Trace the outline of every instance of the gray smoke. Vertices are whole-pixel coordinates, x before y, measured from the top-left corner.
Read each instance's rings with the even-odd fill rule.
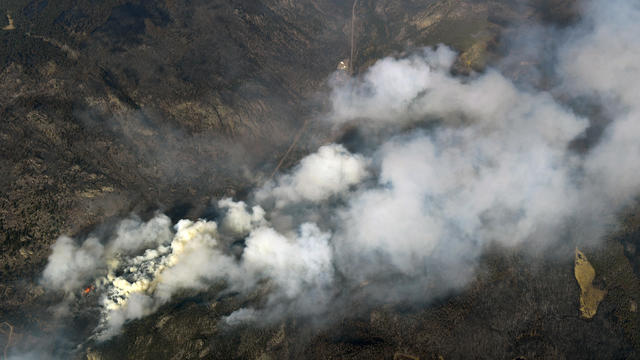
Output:
[[[607,229],[610,216],[630,202],[640,192],[640,65],[640,8],[630,1],[589,1],[584,7],[584,22],[559,34],[566,41],[556,48],[558,86],[546,91],[521,88],[495,69],[461,79],[449,73],[457,54],[445,46],[424,50],[407,57],[381,59],[360,77],[335,81],[331,95],[333,110],[327,117],[335,126],[354,125],[369,136],[366,146],[350,151],[340,144],[329,144],[303,159],[296,167],[256,190],[245,203],[223,198],[217,205],[224,213],[220,220],[181,220],[173,227],[163,214],[146,223],[134,219],[123,222],[113,239],[90,237],[80,244],[65,236],[57,240],[42,280],[47,286],[71,293],[92,282],[103,295],[103,316],[95,335],[102,340],[116,334],[127,320],[146,316],[184,289],[204,289],[215,283],[224,283],[227,290],[248,294],[265,288],[266,303],[257,308],[242,308],[224,319],[229,324],[276,318],[284,311],[304,316],[323,313],[342,289],[372,286],[393,276],[429,284],[429,297],[460,288],[473,279],[479,255],[492,244],[540,249],[560,241],[597,241]],[[596,143],[582,154],[571,150],[571,143],[586,133],[592,121],[556,99],[583,96],[605,108],[612,119]],[[389,298],[411,297],[411,292],[391,285],[371,295]],[[244,241],[240,253],[232,251],[236,240]]]

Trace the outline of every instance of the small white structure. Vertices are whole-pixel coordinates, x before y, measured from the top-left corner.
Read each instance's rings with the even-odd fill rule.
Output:
[[[339,70],[345,71],[349,71],[349,61],[350,60],[346,59],[339,62],[337,68]]]

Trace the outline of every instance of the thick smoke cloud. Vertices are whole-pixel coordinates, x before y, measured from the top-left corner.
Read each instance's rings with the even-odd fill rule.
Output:
[[[446,77],[446,73],[456,57],[455,52],[445,47],[441,47],[436,51],[426,50],[422,53],[403,59],[386,58],[379,61],[370,68],[361,79],[356,78],[350,79],[345,83],[335,83],[331,98],[334,110],[330,120],[340,123],[360,118],[366,119],[368,123],[377,122],[387,125],[391,125],[417,119],[421,115],[414,112],[414,100],[434,85],[434,78]]]
[[[66,236],[61,236],[53,246],[53,251],[49,259],[48,264],[43,273],[43,282],[51,288],[60,289],[69,292],[80,287],[95,274],[95,264],[97,260],[101,258],[104,252],[104,248],[97,238],[90,238],[84,241],[81,246],[76,245],[73,239]]]
[[[291,174],[281,176],[273,183],[268,184],[258,191],[256,195],[257,200],[263,202],[270,198],[274,198],[276,207],[281,207],[288,204],[304,201],[317,202],[325,200],[334,195],[344,192],[354,185],[362,181],[367,175],[367,161],[360,155],[349,153],[342,145],[332,144],[320,147],[317,152],[304,158]]]
[[[230,291],[251,292],[257,284],[267,282],[274,291],[268,296],[267,307],[278,306],[284,300],[294,307],[310,311],[319,308],[318,304],[327,301],[333,278],[332,252],[329,242],[331,234],[320,230],[316,224],[302,223],[297,230],[285,235],[275,231],[264,217],[264,210],[258,205],[249,210],[244,202],[235,202],[228,198],[220,200],[218,206],[227,212],[221,222],[223,226],[219,229],[216,222],[203,220],[181,220],[173,226],[165,215],[160,214],[145,223],[134,218],[121,221],[114,234],[104,245],[94,236],[88,237],[80,246],[70,237],[60,237],[56,243],[42,278],[43,284],[50,288],[62,290],[72,298],[85,287],[92,286],[102,293],[101,302],[103,313],[95,335],[96,340],[107,339],[116,334],[127,320],[136,319],[150,314],[180,291],[203,289],[219,281],[227,282]],[[229,249],[227,239],[246,237],[242,256],[239,260]],[[253,309],[243,309],[237,314],[232,314],[229,322],[237,322],[259,312]],[[302,294],[315,296],[311,302],[301,298]]]
[[[501,75],[491,70],[468,83],[450,76],[446,70],[454,62],[449,49],[441,47],[434,51],[426,50],[425,56],[417,55],[410,61],[392,61],[388,59],[373,67],[369,72],[387,72],[391,74],[411,74],[427,69],[442,69],[429,71],[423,78],[412,76],[401,80],[414,90],[405,98],[398,96],[389,99],[398,106],[394,109],[375,94],[371,95],[381,107],[393,109],[389,116],[400,110],[407,120],[443,119],[441,126],[431,131],[417,131],[385,141],[376,152],[379,170],[378,187],[359,192],[350,199],[348,208],[341,212],[341,232],[338,238],[339,254],[363,254],[361,261],[345,260],[346,266],[359,269],[371,267],[370,273],[375,273],[380,261],[372,262],[369,254],[357,249],[373,249],[394,268],[406,274],[422,273],[430,258],[449,257],[450,264],[464,266],[466,259],[454,260],[460,255],[475,254],[491,241],[499,241],[507,245],[515,245],[533,238],[537,241],[547,241],[575,210],[575,186],[570,176],[578,165],[576,157],[567,151],[569,143],[586,129],[588,122],[559,105],[546,93],[533,94],[521,91]],[[371,99],[362,95],[374,91],[370,78],[386,78],[399,81],[391,76],[365,74],[364,80],[337,90],[335,96],[346,96],[347,100],[337,101],[334,110],[336,119],[348,118],[350,111]],[[376,126],[388,118],[372,118]],[[347,274],[364,275],[349,270]],[[391,88],[402,87],[394,83]],[[450,59],[446,65],[442,59]]]
[[[165,215],[158,215],[147,223],[134,219],[125,220],[111,238],[91,236],[81,243],[64,236],[57,240],[42,280],[46,286],[72,294],[91,281],[102,295],[103,315],[95,336],[103,340],[115,334],[127,320],[146,316],[184,290],[199,290],[222,282],[227,290],[247,294],[266,288],[266,301],[261,306],[241,309],[224,318],[227,324],[276,318],[284,309],[297,315],[322,314],[343,289],[374,285],[391,277],[430,282],[431,297],[471,282],[480,254],[489,245],[542,247],[562,241],[592,241],[604,235],[608,219],[640,192],[640,97],[640,43],[635,34],[640,33],[638,6],[626,1],[591,1],[585,7],[584,22],[558,35],[567,41],[556,48],[558,86],[547,91],[520,87],[494,69],[462,79],[449,72],[457,54],[443,45],[401,59],[383,58],[360,77],[335,82],[331,96],[333,109],[328,117],[336,126],[353,125],[373,136],[362,149],[329,143],[305,158],[290,173],[281,175],[255,191],[244,203],[225,198],[216,203],[223,216],[214,220],[182,220],[173,226]],[[604,108],[612,119],[599,140],[585,152],[575,152],[570,145],[593,125],[588,117],[579,115],[558,99],[584,97]],[[399,282],[371,294],[385,299],[412,295]]]
[[[597,1],[589,2],[585,7],[585,31],[578,31],[569,38],[568,46],[561,54],[559,68],[567,91],[598,99],[602,105],[616,119],[605,131],[602,140],[592,151],[585,165],[585,170],[591,179],[597,181],[596,185],[603,185],[600,190],[606,192],[604,201],[623,202],[637,191],[638,183],[640,144],[638,137],[640,129],[640,40],[636,35],[640,29],[637,17],[640,13],[640,7],[636,2],[615,0],[611,2]]]

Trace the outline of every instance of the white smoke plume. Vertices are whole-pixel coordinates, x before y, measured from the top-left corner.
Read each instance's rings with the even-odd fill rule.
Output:
[[[235,202],[231,198],[226,198],[218,201],[218,207],[227,211],[224,219],[222,223],[223,228],[235,235],[241,236],[246,235],[254,228],[263,224],[265,220],[264,218],[265,212],[260,206],[254,206],[250,214],[246,209],[246,205],[243,201]]]
[[[275,182],[266,185],[256,193],[257,200],[263,202],[270,198],[274,198],[276,207],[281,207],[288,204],[304,201],[319,202],[347,190],[352,186],[361,182],[367,175],[367,163],[361,155],[349,153],[341,144],[329,144],[319,148],[317,152],[304,158],[291,174],[281,176]]]
[[[592,151],[585,164],[585,171],[605,197],[603,201],[623,202],[629,200],[629,196],[637,194],[640,165],[638,158],[640,151],[640,91],[640,40],[636,35],[640,29],[637,17],[640,13],[640,6],[634,1],[615,0],[610,2],[600,1],[590,1],[585,6],[585,30],[575,32],[569,39],[568,46],[560,55],[559,71],[564,81],[564,85],[567,91],[587,96],[597,97],[614,119],[605,131],[602,141]]]
[[[267,303],[277,305],[280,300],[295,302],[302,293],[315,294],[314,304],[328,299],[324,292],[329,291],[333,279],[332,254],[329,244],[330,234],[322,232],[315,224],[306,223],[287,236],[275,231],[264,218],[264,210],[255,205],[249,213],[245,203],[223,198],[219,203],[220,209],[226,209],[226,214],[222,221],[223,229],[219,230],[216,222],[203,220],[181,220],[172,228],[170,220],[164,215],[158,215],[147,222],[131,219],[121,221],[113,236],[103,244],[92,235],[79,246],[69,237],[59,237],[41,280],[47,287],[62,290],[69,294],[80,293],[83,288],[92,286],[102,293],[101,303],[103,315],[96,331],[96,339],[103,340],[115,335],[126,321],[146,316],[170,300],[173,295],[184,289],[203,289],[217,281],[225,281],[233,291],[251,291],[258,282],[268,281],[274,290]],[[218,239],[246,235],[246,245],[241,259],[236,259]],[[254,309],[246,309],[230,319],[247,318],[246,314],[258,314]],[[313,307],[304,301],[299,301],[297,307]]]
[[[262,307],[241,309],[224,318],[229,325],[274,316],[284,309],[302,315],[322,314],[340,290],[375,283],[391,275],[428,281],[435,297],[439,292],[459,288],[472,280],[476,264],[484,249],[493,243],[541,248],[559,241],[596,240],[606,232],[606,220],[640,193],[640,57],[640,8],[629,1],[592,1],[587,4],[583,23],[565,31],[559,38],[568,39],[557,55],[559,86],[548,91],[523,89],[495,70],[460,79],[449,72],[457,54],[443,45],[401,59],[387,58],[379,61],[362,76],[333,84],[331,120],[339,126],[350,122],[372,133],[384,129],[362,153],[352,152],[339,144],[328,144],[300,161],[298,166],[256,190],[244,203],[222,198],[217,205],[225,214],[218,220],[179,221],[173,228],[167,216],[159,215],[145,223],[132,219],[123,222],[113,238],[90,237],[80,244],[66,236],[58,239],[43,277],[43,284],[70,293],[92,281],[103,296],[103,316],[96,333],[101,340],[116,334],[126,321],[148,315],[184,289],[201,289],[222,281],[228,290],[247,294],[259,287],[267,289],[266,302]],[[572,142],[584,135],[591,122],[557,99],[583,95],[605,108],[612,119],[597,143],[582,154],[571,149]],[[375,296],[392,297],[400,290],[391,285]],[[240,254],[230,250],[236,239],[244,242]]]
[[[426,50],[422,53],[402,59],[386,58],[379,61],[370,68],[360,80],[356,78],[348,80],[346,84],[339,84],[334,87],[331,98],[334,109],[331,120],[340,123],[360,118],[366,119],[370,122],[379,122],[386,125],[402,123],[420,116],[413,111],[413,101],[427,90],[433,87],[438,80],[448,76],[446,74],[456,57],[456,52],[446,47],[441,47],[436,51]]]
[[[96,263],[102,256],[104,252],[104,248],[97,238],[87,238],[80,247],[72,239],[66,236],[61,236],[52,247],[53,251],[49,258],[49,262],[43,273],[43,283],[52,288],[60,289],[69,292],[80,287],[95,274],[96,267]]]

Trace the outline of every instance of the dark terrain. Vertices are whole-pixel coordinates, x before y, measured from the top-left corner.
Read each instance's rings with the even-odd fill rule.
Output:
[[[463,75],[499,61],[510,25],[539,22],[563,26],[574,21],[573,1],[475,1],[359,0],[356,9],[353,50],[351,46],[352,3],[339,0],[287,1],[282,0],[106,1],[2,0],[0,6],[3,27],[6,13],[11,16],[16,29],[0,30],[0,319],[0,348],[24,350],[40,346],[63,358],[73,342],[80,343],[92,330],[91,311],[78,309],[72,324],[58,324],[48,310],[57,297],[37,284],[53,243],[60,234],[78,235],[133,212],[147,217],[158,209],[175,218],[205,216],[210,202],[226,195],[242,198],[251,187],[266,180],[281,162],[283,170],[324,141],[342,135],[316,121],[327,105],[322,93],[339,62],[354,56],[348,70],[359,74],[377,59],[419,47],[446,43],[460,52],[455,71]],[[214,288],[205,294],[189,293],[150,316],[127,324],[124,334],[102,344],[89,344],[75,356],[90,359],[311,359],[340,358],[435,359],[640,358],[640,321],[636,307],[640,300],[640,221],[635,207],[621,216],[622,228],[608,238],[603,249],[584,249],[596,271],[596,284],[608,292],[593,319],[581,319],[572,245],[554,251],[563,255],[544,260],[520,250],[496,250],[485,256],[477,280],[462,294],[452,294],[435,303],[414,302],[367,307],[359,292],[322,325],[291,318],[274,327],[219,328],[217,320],[256,298],[218,297]],[[514,79],[528,70],[517,67],[508,69]],[[56,338],[63,328],[67,339]]]

